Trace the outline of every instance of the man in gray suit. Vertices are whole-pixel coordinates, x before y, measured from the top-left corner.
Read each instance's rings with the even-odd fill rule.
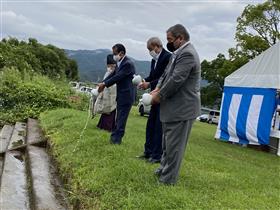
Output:
[[[161,161],[161,165],[155,172],[159,177],[159,182],[166,184],[175,184],[177,181],[182,159],[183,159],[190,132],[194,121],[200,113],[200,75],[201,73],[199,57],[195,49],[191,43],[189,34],[183,25],[178,24],[171,27],[167,30],[167,49],[173,53],[172,58],[166,68],[165,72],[160,79],[156,89],[151,92],[153,104],[160,103],[160,118],[163,128],[163,155]]]

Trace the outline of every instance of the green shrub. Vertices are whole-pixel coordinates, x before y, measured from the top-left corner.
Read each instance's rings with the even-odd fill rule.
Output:
[[[13,123],[16,121],[24,120],[30,117],[37,118],[41,112],[59,107],[74,108],[82,110],[86,109],[88,102],[88,97],[74,93],[65,81],[54,81],[45,76],[35,74],[23,73],[14,68],[5,68],[0,73],[0,125],[6,123]],[[78,100],[71,100],[74,96]]]
[[[68,98],[71,106],[74,110],[75,109],[79,110],[84,111],[88,110],[89,106],[89,99],[90,99],[88,95],[76,93],[73,95],[72,95]]]

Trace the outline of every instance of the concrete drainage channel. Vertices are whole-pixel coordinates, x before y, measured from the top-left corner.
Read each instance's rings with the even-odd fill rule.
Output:
[[[46,150],[46,142],[39,127],[37,120],[32,119],[28,119],[27,124],[18,122],[13,126],[9,125],[5,125],[0,132],[0,210],[56,210],[69,209],[69,207],[60,181],[56,173],[56,171]]]

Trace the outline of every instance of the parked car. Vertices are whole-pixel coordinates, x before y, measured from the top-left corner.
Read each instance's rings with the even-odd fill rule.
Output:
[[[212,123],[217,124],[219,123],[220,114],[220,111],[216,110],[211,110],[208,115],[208,123],[210,124],[214,124]]]
[[[151,109],[151,105],[145,105],[142,100],[142,97],[139,101],[138,108],[140,115],[143,116],[146,114],[149,114]]]
[[[79,82],[69,82],[69,85],[72,87],[70,88],[77,89],[79,88]]]
[[[91,95],[91,92],[93,88],[84,86],[80,87],[77,91],[83,93],[87,93],[85,94]]]
[[[80,82],[71,81],[70,83],[69,81],[69,84],[71,87],[72,88],[75,90],[77,90],[81,88],[81,87],[86,85],[84,84],[86,83]]]
[[[210,115],[206,114],[203,114],[198,117],[197,118],[198,121],[203,122],[208,122],[208,116]]]

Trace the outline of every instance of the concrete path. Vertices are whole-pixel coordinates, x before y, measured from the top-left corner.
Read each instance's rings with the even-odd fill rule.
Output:
[[[0,132],[0,210],[65,210],[70,209],[60,181],[56,173],[56,169],[52,163],[51,159],[46,150],[46,144],[41,142],[45,142],[37,120],[32,119],[28,119],[28,123],[17,122],[15,126],[5,125]]]

